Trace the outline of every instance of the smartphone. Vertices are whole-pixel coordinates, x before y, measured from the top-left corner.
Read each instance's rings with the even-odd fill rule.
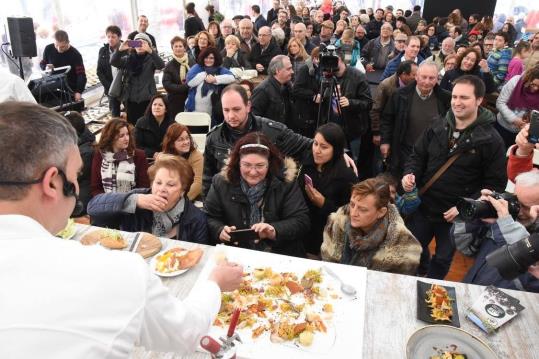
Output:
[[[127,43],[130,48],[137,48],[142,47],[142,40],[127,40]]]
[[[258,236],[256,232],[252,229],[242,229],[238,230],[232,231],[230,233],[231,241],[234,242],[248,241],[258,239]]]
[[[310,186],[314,187],[313,184],[312,178],[306,174],[304,174],[304,181],[306,185],[310,185]]]
[[[531,110],[530,120],[530,124],[528,134],[528,142],[534,144],[539,143],[539,111],[533,110],[532,112]]]

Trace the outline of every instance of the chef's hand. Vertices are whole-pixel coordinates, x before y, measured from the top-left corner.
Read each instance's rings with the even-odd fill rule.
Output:
[[[232,291],[238,288],[242,282],[243,276],[243,267],[235,263],[227,262],[223,262],[215,266],[208,279],[215,282],[219,287],[222,292],[227,292]]]

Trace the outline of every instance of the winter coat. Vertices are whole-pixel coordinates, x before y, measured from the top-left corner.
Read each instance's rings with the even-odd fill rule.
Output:
[[[319,105],[314,102],[314,98],[320,92],[320,76],[316,73],[320,70],[314,67],[312,60],[308,59],[295,75],[295,80],[292,90],[292,94],[294,98],[296,111],[295,116],[289,126],[296,132],[303,134],[308,137],[312,138],[315,131]]]
[[[514,183],[517,176],[522,173],[530,171],[534,168],[533,159],[534,155],[534,151],[530,152],[528,156],[517,156],[516,153],[517,146],[513,145],[508,149],[509,157],[508,155],[507,173],[508,179]]]
[[[252,67],[248,60],[248,55],[245,51],[241,49],[237,50],[235,54],[231,57],[227,57],[226,49],[224,49],[220,52],[223,58],[223,62],[222,66],[228,69],[233,68],[238,68],[251,69]]]
[[[370,265],[367,269],[402,274],[415,275],[419,262],[422,248],[418,241],[406,227],[394,204],[389,204],[387,214],[389,221],[386,237],[382,242],[373,257]],[[324,232],[324,240],[321,248],[322,260],[327,261],[340,263],[345,248],[345,233],[347,225],[349,221],[349,207],[346,205],[341,207],[334,213],[329,216]]]
[[[263,117],[289,125],[291,123],[292,115],[292,107],[291,90],[289,84],[282,85],[276,80],[274,76],[269,76],[258,85],[253,91],[251,98],[251,111],[254,115]]]
[[[529,233],[523,225],[513,220],[511,216],[498,218],[494,224],[487,224],[479,220],[468,222],[464,222],[457,220],[451,229],[451,238],[456,243],[457,249],[461,250],[466,255],[471,255],[475,256],[475,261],[463,280],[464,283],[468,283],[486,286],[492,285],[499,288],[521,290],[539,293],[539,280],[528,273],[521,274],[513,280],[509,280],[503,279],[496,268],[489,265],[486,260],[487,255],[507,244],[512,244],[518,241],[529,237]],[[477,248],[475,255],[467,251],[470,247],[470,243],[472,248]],[[467,244],[461,247],[459,245]]]
[[[213,104],[211,98],[214,91],[210,90],[205,97],[202,97],[202,88],[207,75],[204,67],[197,64],[191,68],[187,74],[187,82],[189,89],[187,100],[185,104],[185,111],[190,112],[205,112],[212,115]],[[216,75],[215,74],[216,81],[215,85],[222,87],[235,81],[234,75],[229,70],[222,66],[220,66]],[[203,101],[207,105],[203,106]]]
[[[281,50],[274,39],[272,39],[266,50],[262,53],[262,46],[258,43],[252,46],[248,59],[250,64],[255,68],[257,64],[261,64],[265,69],[260,73],[267,75],[267,72],[270,61],[276,56],[282,54]]]
[[[470,71],[466,72],[458,68],[447,71],[444,75],[440,83],[440,87],[446,90],[451,92],[453,88],[453,82],[459,77],[465,75],[474,75],[482,79],[485,85],[485,89],[487,94],[491,93],[496,91],[496,86],[493,79],[491,72],[482,72],[478,66]]]
[[[193,36],[197,35],[200,31],[204,31],[205,27],[203,21],[197,16],[189,16],[185,19],[184,26],[184,38],[188,38],[189,36]]]
[[[396,73],[381,82],[378,86],[375,93],[374,98],[373,105],[370,113],[371,121],[371,130],[374,135],[380,135],[380,126],[382,114],[392,96],[399,88],[400,83]]]
[[[359,61],[361,57],[361,52],[360,45],[358,41],[354,40],[354,45],[352,51],[352,57],[350,63],[347,65],[350,66],[355,67],[357,63],[358,59]],[[336,41],[335,45],[336,47],[340,47],[341,45],[341,41],[340,39]]]
[[[429,220],[442,222],[444,212],[456,205],[457,200],[461,197],[476,198],[480,197],[480,190],[486,188],[503,193],[507,183],[505,152],[505,146],[500,136],[493,126],[494,116],[489,110],[479,107],[478,118],[461,133],[456,144],[453,148],[449,149],[449,139],[455,124],[455,117],[450,109],[444,118],[438,120],[425,130],[414,146],[413,151],[405,166],[404,174],[415,174],[416,182],[419,188],[423,187],[441,166],[453,155],[460,153],[460,155],[446,171],[432,185],[421,197],[422,203],[420,209]]]
[[[129,232],[152,232],[153,218],[153,212],[149,210],[136,207],[135,213],[128,213],[124,211],[124,205],[129,196],[136,194],[151,194],[151,189],[136,189],[126,193],[107,193],[98,195],[91,200],[88,206],[88,212],[92,218],[93,223],[98,224],[101,222],[108,223],[116,223],[117,227],[121,230]],[[179,240],[204,244],[209,244],[208,239],[207,220],[205,214],[192,203],[189,199],[184,197],[185,199],[184,211],[181,215],[179,222],[174,224],[177,228],[177,233],[175,239]]]
[[[94,150],[93,145],[95,141],[95,135],[90,132],[86,127],[84,131],[78,138],[78,146],[79,150],[83,163],[82,171],[80,173],[78,177],[79,190],[79,198],[84,205],[84,211],[91,197],[91,182],[92,162]]]
[[[368,42],[365,47],[361,49],[361,53],[365,60],[366,65],[367,64],[372,62],[375,69],[384,69],[388,63],[388,56],[395,50],[394,39],[390,38],[389,44],[384,47],[381,43],[380,37],[376,37]]]
[[[279,149],[282,153],[295,159],[301,161],[306,152],[311,150],[312,143],[312,139],[300,135],[295,133],[282,123],[249,114],[248,132],[254,132],[258,131],[264,133]],[[235,142],[232,137],[229,129],[227,125],[223,123],[211,129],[206,138],[206,144],[204,152],[203,193],[207,194],[211,184],[212,177],[220,171],[228,157],[229,152]]]
[[[121,101],[127,101],[141,103],[150,100],[157,92],[154,76],[155,70],[160,70],[164,68],[165,64],[156,51],[145,55],[142,71],[137,77],[133,75],[128,68],[128,60],[130,55],[125,51],[115,51],[110,60],[111,65],[121,69],[126,69],[127,73],[127,79],[124,85]]]
[[[381,77],[380,81],[382,81],[386,78],[396,73],[399,66],[403,61],[404,52],[403,52],[388,62]],[[424,61],[424,58],[419,54],[418,54],[415,60],[415,61],[418,65]]]
[[[343,158],[339,158],[334,166],[326,166],[320,173],[316,168],[313,157],[311,153],[301,167],[298,179],[298,183],[301,189],[309,210],[311,225],[310,231],[304,236],[303,241],[307,253],[319,254],[323,236],[323,231],[329,215],[343,205],[350,201],[351,188],[353,184],[357,183],[358,179],[353,170],[346,165]],[[307,175],[312,179],[314,188],[318,190],[325,198],[324,203],[320,208],[314,205],[308,197],[305,191],[305,175]]]
[[[166,115],[160,125],[151,115],[141,117],[137,122],[135,128],[135,136],[137,148],[144,150],[145,154],[147,158],[153,158],[155,152],[161,151],[164,137],[169,126],[174,123],[174,119]]]
[[[108,94],[108,92],[113,80],[113,76],[110,61],[110,48],[108,44],[104,44],[104,46],[100,48],[98,56],[97,70],[96,70],[99,80],[103,86],[105,94]]]
[[[305,256],[302,239],[309,229],[310,224],[308,210],[300,190],[296,182],[297,169],[293,160],[287,159],[285,163],[285,170],[282,176],[268,176],[268,186],[263,198],[263,205],[262,215],[263,221],[275,227],[276,237],[275,241],[265,240],[271,247],[271,251],[275,253],[301,257]],[[213,178],[212,185],[204,203],[204,209],[207,214],[211,243],[220,243],[219,236],[224,226],[234,226],[238,229],[244,229],[249,227],[250,207],[247,197],[243,192],[239,183],[233,183],[226,174],[227,167],[224,167],[221,173]],[[240,245],[249,248],[249,243],[240,243]]]
[[[381,117],[380,126],[381,144],[390,144],[391,152],[390,156],[391,168],[396,169],[401,168],[404,164],[400,163],[400,154],[402,145],[406,143],[406,137],[413,96],[416,91],[416,81],[414,81],[407,86],[397,89],[386,104],[385,109]],[[451,97],[450,93],[435,85],[432,96],[435,96],[437,100],[438,113],[440,117],[444,117],[450,107]]]
[[[180,83],[180,64],[175,59],[171,59],[166,65],[163,72],[163,76],[162,80],[163,86],[167,92],[167,97],[169,105],[168,111],[170,116],[174,119],[177,114],[184,111],[186,101],[189,89],[185,81]],[[192,66],[193,62],[189,60],[189,65]]]

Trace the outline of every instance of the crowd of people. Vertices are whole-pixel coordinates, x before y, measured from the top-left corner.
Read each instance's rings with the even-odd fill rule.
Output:
[[[156,52],[156,40],[148,31],[148,17],[140,15],[137,29],[123,42],[121,29],[113,24],[106,29],[107,42],[99,53],[98,72],[114,118],[107,123],[97,143],[79,113],[71,111],[60,116],[33,105],[10,103],[0,106],[1,138],[0,203],[19,202],[24,211],[0,213],[36,214],[27,208],[29,200],[50,209],[60,205],[67,216],[72,197],[83,202],[82,208],[94,224],[129,231],[146,231],[162,237],[212,245],[222,243],[256,250],[367,267],[374,270],[443,279],[448,274],[456,249],[477,259],[464,282],[539,292],[539,269],[534,265],[514,280],[505,280],[484,258],[494,250],[527,237],[536,230],[539,211],[539,171],[533,170],[534,144],[529,142],[530,121],[539,114],[539,32],[523,38],[509,19],[496,30],[490,17],[471,13],[467,20],[458,8],[427,23],[418,5],[410,9],[363,9],[355,15],[343,4],[324,1],[320,8],[289,4],[287,0],[275,0],[265,17],[258,5],[252,5],[250,14],[229,19],[213,15],[206,27],[191,2],[186,6],[185,37],[175,36],[170,41],[172,58],[166,65]],[[59,29],[41,64],[45,67],[80,62],[68,81],[78,97],[85,81],[81,56],[69,43],[68,34]],[[190,128],[174,122],[177,114],[185,111],[207,112],[212,119],[203,154],[197,149]],[[498,215],[467,222],[460,217],[457,205],[460,198],[473,198],[490,203]],[[212,299],[217,286],[223,290],[238,287],[238,266],[224,263],[219,274],[214,272],[205,289]],[[25,131],[20,145],[11,136],[30,128],[38,115],[45,117],[53,130],[42,139]],[[504,192],[509,180],[516,184],[515,194],[521,210],[516,216],[508,211],[508,202],[492,195]],[[26,171],[11,171],[20,156],[12,150],[25,144],[23,151],[36,150],[32,165]],[[254,69],[264,80],[257,84],[237,78],[233,68]],[[54,235],[66,218],[54,219],[51,213],[41,224]],[[253,239],[235,243],[233,232],[252,228]],[[157,93],[154,73],[162,69],[165,95]],[[163,349],[178,343],[160,343],[143,336],[142,341]],[[66,154],[60,159],[46,155],[43,148]],[[21,127],[9,125],[12,116],[21,116]],[[60,182],[64,197],[52,190]],[[63,144],[52,139],[53,134],[65,138]],[[436,243],[433,255],[428,248],[433,239]],[[161,290],[151,281],[149,291]],[[126,111],[127,121],[118,117]]]

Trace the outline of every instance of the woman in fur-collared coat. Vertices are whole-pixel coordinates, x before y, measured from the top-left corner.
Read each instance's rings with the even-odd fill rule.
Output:
[[[214,176],[211,187],[205,199],[204,208],[207,215],[211,242],[235,245],[246,248],[300,257],[305,257],[302,238],[308,232],[310,224],[309,213],[302,194],[296,181],[297,169],[293,160],[283,159],[275,146],[262,133],[252,132],[245,135],[237,141],[230,155],[228,163],[218,175]],[[235,243],[234,230],[253,229],[257,235]]]
[[[419,263],[422,247],[416,239],[406,227],[395,206],[390,203],[390,192],[388,184],[377,178],[371,178],[353,186],[350,203],[340,208],[329,216],[324,233],[324,241],[321,248],[321,254],[323,260],[367,267],[368,269],[402,274],[415,275]]]

